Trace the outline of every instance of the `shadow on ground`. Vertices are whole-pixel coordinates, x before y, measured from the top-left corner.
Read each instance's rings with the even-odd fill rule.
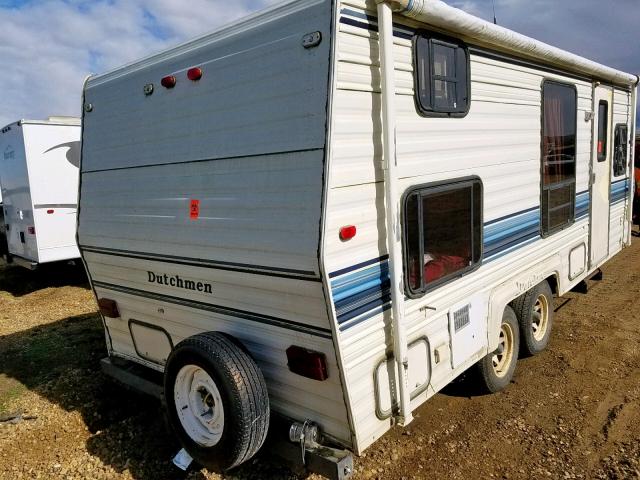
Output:
[[[84,268],[81,264],[72,265],[60,263],[49,265],[42,265],[33,271],[19,266],[11,265],[7,265],[3,263],[0,267],[0,291],[5,291],[16,297],[20,297],[46,288],[68,286],[75,286],[90,289]]]
[[[144,480],[178,478],[200,479],[205,477],[199,472],[182,473],[173,466],[170,460],[179,448],[174,436],[170,433],[159,401],[131,391],[111,380],[102,373],[99,365],[100,359],[107,355],[101,320],[95,313],[73,317],[13,334],[0,337],[0,398],[18,383],[68,411],[79,411],[91,434],[86,445],[86,450],[119,472],[128,471],[135,479]],[[290,479],[296,477],[276,463],[270,462],[263,455],[234,472],[231,476],[246,479]]]

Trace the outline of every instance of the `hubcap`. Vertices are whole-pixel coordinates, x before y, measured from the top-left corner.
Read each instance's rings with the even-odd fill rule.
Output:
[[[174,386],[174,395],[175,405],[182,427],[192,440],[201,446],[208,447],[214,446],[220,441],[224,428],[224,410],[220,393],[216,384],[205,370],[195,365],[186,365],[179,370]]]
[[[510,366],[514,355],[514,334],[510,325],[504,322],[501,327],[498,347],[492,357],[492,362],[495,374],[501,378],[507,375]]]
[[[541,341],[545,336],[548,328],[549,310],[549,304],[546,296],[541,294],[538,297],[533,307],[532,324],[531,326],[534,339],[537,341]]]

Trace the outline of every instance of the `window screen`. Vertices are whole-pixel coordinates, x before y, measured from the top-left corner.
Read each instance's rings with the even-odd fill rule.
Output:
[[[416,103],[420,112],[425,115],[436,115],[463,116],[468,112],[470,99],[469,60],[468,50],[463,44],[422,34],[415,37],[414,46],[414,69],[416,77]]]
[[[615,177],[624,175],[626,171],[628,158],[627,156],[628,146],[628,127],[624,124],[617,124],[614,135],[614,151],[613,172]]]
[[[575,86],[549,81],[545,81],[543,85],[543,112],[542,171],[541,224],[542,234],[548,234],[561,229],[574,222],[575,213],[576,153],[577,105],[577,92]]]
[[[604,101],[600,101],[598,111],[598,131],[597,154],[597,158],[598,162],[603,162],[607,159],[608,131],[608,102]]]
[[[478,178],[458,181],[454,183],[420,187],[411,191],[405,198],[404,220],[405,226],[405,270],[408,295],[415,297],[451,279],[456,278],[473,269],[481,261],[482,249],[482,184]]]

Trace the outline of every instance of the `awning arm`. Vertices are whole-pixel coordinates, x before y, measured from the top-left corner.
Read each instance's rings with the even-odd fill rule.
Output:
[[[393,350],[397,373],[397,397],[398,411],[395,417],[396,423],[402,426],[408,425],[413,419],[410,402],[410,388],[408,384],[408,347],[406,329],[404,325],[404,300],[402,242],[402,234],[400,218],[400,197],[398,185],[396,150],[395,65],[393,47],[394,40],[391,7],[382,0],[378,0],[378,6],[381,82],[384,169],[385,175],[385,201],[386,225],[389,260],[389,272],[391,284],[391,293],[393,340]]]

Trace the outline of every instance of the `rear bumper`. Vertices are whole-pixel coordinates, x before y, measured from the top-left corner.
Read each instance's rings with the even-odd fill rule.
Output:
[[[304,462],[300,445],[288,441],[288,432],[292,421],[272,412],[272,418],[268,438],[263,449],[267,449],[269,455],[277,456],[280,461],[295,472],[307,472],[319,474],[331,480],[347,480],[353,474],[353,457],[350,451],[323,446],[313,449],[307,449],[304,453]],[[101,368],[105,374],[135,391],[163,400],[163,375],[159,372],[127,360],[115,357],[101,359]]]
[[[35,270],[39,265],[37,262],[30,260],[17,256],[12,255],[8,253],[3,255],[4,259],[7,264],[12,264],[26,268],[30,270]]]

